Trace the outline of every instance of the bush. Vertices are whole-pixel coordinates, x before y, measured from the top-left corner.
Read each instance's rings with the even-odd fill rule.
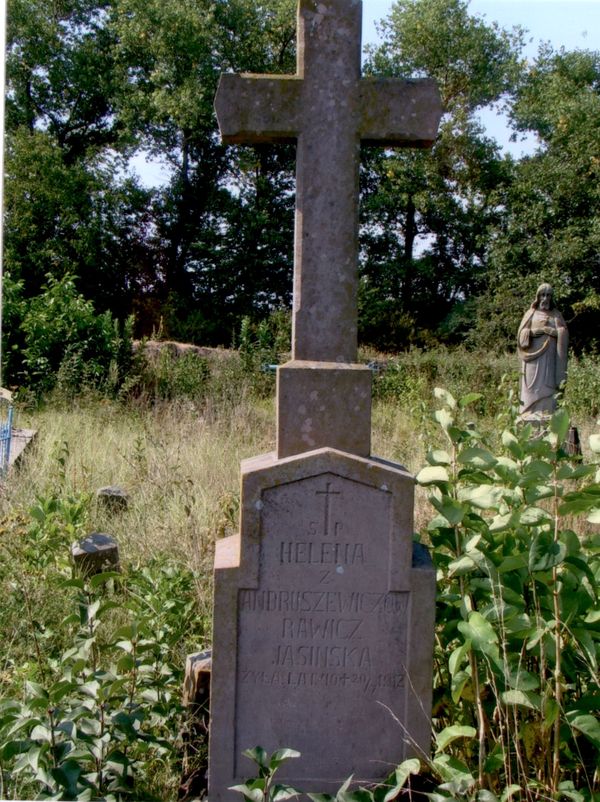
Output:
[[[125,397],[133,397],[151,402],[158,401],[171,401],[177,399],[199,403],[205,398],[211,373],[207,359],[192,350],[179,355],[166,347],[159,349],[157,353],[148,354],[142,345],[135,354],[130,375],[122,388],[121,395]]]
[[[52,497],[39,500],[19,526],[28,526],[22,537],[13,539],[7,571],[0,571],[0,586],[4,593],[17,582],[10,595],[24,598],[19,620],[23,620],[23,641],[29,640],[29,658],[15,665],[14,634],[16,607],[7,607],[0,626],[0,637],[7,650],[0,680],[0,797],[75,800],[149,800],[162,798],[166,787],[174,798],[180,775],[180,758],[175,737],[182,725],[181,692],[186,653],[205,643],[208,624],[198,613],[196,579],[191,572],[167,557],[159,555],[143,568],[124,566],[123,574],[103,573],[89,579],[73,578],[67,558],[69,541],[83,531],[89,498],[65,499]],[[47,617],[48,600],[60,599],[59,606],[51,604],[53,619]],[[5,520],[2,550],[9,548]]]
[[[598,416],[600,412],[600,355],[583,353],[579,358],[570,354],[568,366],[568,377],[565,392],[565,404],[568,408],[572,416]]]
[[[491,388],[509,387],[516,393],[518,381],[518,362],[515,354],[496,355],[481,351],[471,352],[463,348],[450,349],[440,346],[431,350],[412,349],[381,364],[373,383],[374,398],[395,402],[412,411],[430,397],[436,385],[444,385],[454,394],[461,396],[474,391],[481,395],[477,407],[478,413],[496,416],[505,404],[504,393],[490,393]]]
[[[47,392],[56,386],[67,395],[74,394],[87,386],[113,392],[124,379],[131,361],[131,319],[121,325],[107,312],[97,315],[91,302],[86,300],[76,289],[74,278],[68,275],[59,280],[49,276],[44,292],[30,301],[21,324],[24,339],[23,356],[23,378],[28,387],[39,394]]]

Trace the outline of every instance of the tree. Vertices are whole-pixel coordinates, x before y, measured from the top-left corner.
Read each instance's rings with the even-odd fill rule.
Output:
[[[490,247],[490,269],[495,280],[488,293],[487,305],[494,305],[496,296],[514,292],[521,298],[524,289],[530,295],[541,281],[551,281],[568,319],[574,348],[591,347],[597,340],[597,316],[600,309],[600,96],[600,53],[584,51],[556,52],[544,45],[521,83],[512,110],[513,124],[517,132],[532,131],[538,136],[539,145],[534,155],[524,158],[516,167],[514,179],[497,197],[505,212]],[[490,337],[497,339],[493,326],[481,321],[478,327],[479,337],[486,328]],[[514,329],[519,319],[514,318],[506,322]]]
[[[497,144],[485,136],[475,112],[503,98],[519,75],[522,32],[517,29],[510,33],[468,14],[468,4],[460,0],[397,0],[388,19],[382,23],[383,44],[371,51],[368,69],[372,74],[417,77],[427,75],[437,80],[445,110],[438,138],[431,152],[382,152],[373,157],[364,172],[363,296],[375,297],[387,312],[377,326],[362,326],[367,338],[371,327],[374,336],[390,324],[390,315],[404,319],[405,337],[411,338],[411,331],[431,329],[439,336],[461,330],[456,311],[470,295],[478,291],[486,261],[486,236],[499,214],[493,191],[511,177],[511,161],[501,156]],[[389,347],[403,347],[401,325]]]
[[[288,299],[289,291],[281,279],[282,268],[291,287],[291,254],[292,231],[287,193],[293,163],[288,149],[274,147],[257,151],[221,146],[212,103],[221,71],[282,72],[293,68],[295,35],[294,0],[273,0],[257,3],[248,0],[194,1],[185,4],[172,0],[115,0],[111,21],[118,43],[118,60],[122,70],[119,115],[138,144],[170,161],[174,176],[155,207],[158,274],[157,289],[157,311],[170,333],[205,342],[230,342],[234,316],[263,311],[267,297],[274,306]],[[270,262],[276,263],[277,281],[255,257],[267,240],[267,252],[277,243]],[[289,233],[288,257],[281,252],[281,243]]]

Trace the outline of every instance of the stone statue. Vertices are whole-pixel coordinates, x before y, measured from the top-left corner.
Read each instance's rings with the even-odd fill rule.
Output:
[[[520,407],[521,419],[526,420],[542,419],[552,414],[556,408],[556,394],[560,386],[566,379],[568,340],[568,331],[562,315],[553,305],[553,288],[545,282],[537,290],[535,300],[524,316],[518,331],[518,352],[521,360]]]

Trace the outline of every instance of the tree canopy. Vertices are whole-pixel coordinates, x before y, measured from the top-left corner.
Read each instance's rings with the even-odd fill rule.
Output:
[[[8,338],[17,351],[24,335],[21,325],[30,303],[67,277],[98,315],[108,312],[122,321],[133,312],[138,335],[160,330],[166,335],[204,344],[230,344],[243,316],[259,320],[291,303],[295,157],[293,146],[223,147],[212,106],[218,78],[222,71],[295,72],[295,0],[29,0],[10,0],[8,25],[7,156],[5,268],[11,283]],[[361,173],[360,333],[363,341],[388,350],[440,341],[481,343],[499,349],[510,347],[525,295],[543,278],[554,283],[579,348],[594,347],[594,316],[600,307],[599,244],[600,52],[541,49],[533,61],[523,58],[524,31],[506,30],[470,12],[467,0],[396,0],[381,27],[381,43],[368,49],[365,71],[377,76],[431,76],[438,80],[446,111],[432,151],[365,149]],[[535,152],[518,160],[505,155],[483,129],[477,113],[492,106],[505,108],[515,135],[530,132],[538,138]],[[147,190],[128,168],[136,153],[160,158],[170,172],[165,185]]]

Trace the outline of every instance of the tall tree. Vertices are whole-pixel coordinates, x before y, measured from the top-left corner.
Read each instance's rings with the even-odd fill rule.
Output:
[[[258,3],[247,0],[192,0],[186,4],[174,0],[115,0],[111,23],[118,42],[117,57],[122,73],[119,115],[141,146],[171,163],[172,177],[156,208],[160,303],[169,313],[163,317],[174,335],[185,331],[187,338],[227,342],[231,336],[232,321],[228,310],[240,309],[245,295],[245,312],[259,311],[269,295],[275,304],[287,298],[280,285],[262,272],[254,256],[264,235],[271,244],[281,238],[282,227],[289,233],[290,251],[292,226],[285,199],[276,202],[279,182],[287,186],[291,163],[289,151],[282,148],[256,154],[221,146],[212,103],[221,71],[283,72],[290,69],[294,59],[294,0],[270,0]],[[290,280],[290,257],[275,261],[284,266]],[[276,203],[267,213],[264,205],[268,196]]]
[[[375,299],[385,314],[371,336],[390,324],[390,317],[403,321],[389,346],[401,347],[402,327],[409,339],[413,330],[433,329],[438,334],[458,328],[456,310],[478,289],[486,258],[486,236],[499,211],[494,202],[494,189],[509,179],[512,163],[501,156],[497,144],[486,136],[476,116],[480,109],[500,101],[512,87],[520,71],[521,30],[505,31],[468,12],[468,3],[461,0],[398,0],[381,26],[383,44],[371,50],[368,68],[373,74],[412,77],[428,75],[437,79],[446,112],[434,147],[429,153],[379,153],[366,168],[363,214],[365,225],[363,298]],[[363,326],[364,335],[369,337],[369,326]]]
[[[497,295],[519,294],[517,287],[526,287],[530,294],[542,280],[552,282],[570,321],[572,340],[576,347],[590,347],[594,341],[598,344],[597,321],[600,301],[600,53],[587,51],[557,52],[544,45],[521,83],[512,110],[512,119],[516,132],[535,132],[539,144],[534,154],[522,159],[516,168],[514,180],[498,197],[505,211],[490,251],[490,267],[495,278],[487,297],[490,306],[497,305]],[[479,328],[498,338],[489,322],[496,319],[488,315],[489,321],[480,323]],[[496,326],[501,333],[502,322],[496,320]],[[509,324],[514,328],[514,317]]]

